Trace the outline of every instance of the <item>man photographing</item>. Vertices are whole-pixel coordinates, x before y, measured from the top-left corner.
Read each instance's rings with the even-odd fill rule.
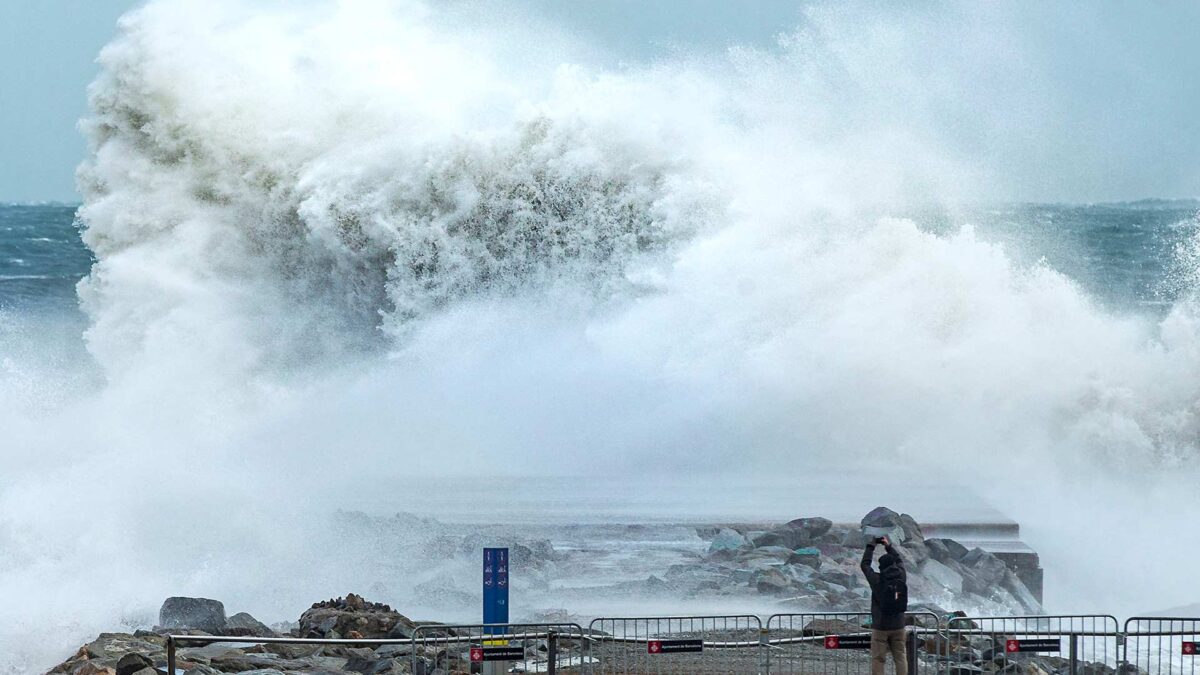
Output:
[[[871,612],[872,616],[872,634],[870,654],[872,675],[884,675],[888,653],[892,653],[896,675],[907,675],[907,658],[905,640],[905,614],[907,610],[907,591],[906,574],[899,555],[885,536],[867,544],[860,566],[872,590]],[[872,569],[872,559],[877,545],[885,546],[885,553],[879,560],[879,573]]]

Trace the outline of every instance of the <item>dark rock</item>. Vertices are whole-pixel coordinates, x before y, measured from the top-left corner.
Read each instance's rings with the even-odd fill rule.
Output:
[[[383,604],[369,602],[354,594],[348,594],[345,599],[337,599],[315,604],[301,615],[299,630],[300,636],[314,638],[346,638],[353,632],[364,638],[387,638],[398,625],[410,631],[415,625],[407,618]]]
[[[59,675],[63,673],[69,673],[69,675],[114,675],[115,671],[110,667],[106,666],[101,663],[88,660],[81,661],[71,661],[61,664],[50,671],[47,675]]]
[[[319,645],[299,644],[262,644],[248,647],[242,651],[249,653],[274,654],[287,659],[301,659],[311,657],[317,654],[323,648]]]
[[[1011,593],[1021,605],[1022,609],[1027,613],[1032,614],[1040,614],[1043,610],[1042,605],[1018,577],[1012,572],[1006,570],[1003,583],[1003,587]]]
[[[376,657],[383,659],[388,659],[406,657],[410,656],[412,652],[412,644],[389,644],[378,647],[375,651]]]
[[[154,667],[153,661],[148,657],[142,654],[131,652],[120,658],[117,662],[115,668],[116,675],[132,675],[143,669]]]
[[[860,523],[868,537],[876,537],[887,536],[891,541],[893,545],[898,545],[904,542],[906,538],[900,514],[881,506],[874,509],[864,516]]]
[[[832,527],[832,523],[829,519],[818,517],[802,518],[793,520],[787,523],[786,527],[793,529],[799,529],[804,531],[808,534],[809,538],[814,538],[819,537],[829,532]]]
[[[742,559],[765,558],[772,558],[784,563],[793,553],[793,549],[782,546],[771,545],[760,547],[746,551],[740,556]]]
[[[927,547],[920,539],[910,538],[898,547],[899,552],[903,561],[908,565],[908,569],[915,569],[931,558]]]
[[[963,567],[970,571],[974,577],[984,584],[989,585],[995,585],[1003,581],[1008,570],[1004,563],[994,555],[980,548],[975,548],[966,554],[960,561]]]
[[[782,528],[767,532],[753,539],[753,545],[758,548],[777,546],[792,550],[806,546],[810,542],[811,538],[804,529]]]
[[[948,549],[943,542],[943,540],[937,539],[930,539],[925,541],[926,547],[928,548],[931,558],[939,562],[944,563],[955,560],[951,555]]]
[[[755,573],[751,579],[751,585],[757,589],[759,593],[770,594],[781,594],[785,593],[789,590],[791,583],[790,579],[782,572],[777,569],[767,569]]]
[[[178,629],[199,629],[214,635],[225,629],[226,621],[225,611],[222,603],[212,599],[184,597],[170,597],[161,605],[159,617],[159,625],[165,628]]]
[[[130,634],[120,633],[102,633],[97,639],[83,647],[81,651],[90,659],[110,659],[114,661],[131,652],[146,654],[153,654],[162,652],[165,646],[165,639],[160,637],[156,640],[148,638],[137,638]]]
[[[303,660],[291,660],[268,654],[247,654],[237,650],[230,650],[212,658],[209,665],[221,671],[241,673],[247,671],[270,669],[282,671],[295,671],[307,669],[308,663]]]
[[[708,552],[711,554],[720,551],[728,550],[735,551],[741,548],[749,545],[749,541],[741,534],[729,528],[722,528],[712,537]]]
[[[350,671],[361,673],[364,675],[376,675],[376,673],[385,672],[391,668],[392,664],[391,659],[379,659],[373,652],[368,655],[357,655],[347,659],[344,669]]]
[[[274,631],[264,624],[260,622],[248,613],[242,612],[227,618],[225,630],[223,634],[241,636],[268,637],[273,637],[277,635]]]
[[[815,569],[819,569],[821,565],[821,559],[819,550],[812,548],[802,548],[794,550],[786,561],[789,565],[804,565]]]
[[[857,575],[853,575],[848,573],[832,571],[827,571],[815,575],[816,579],[830,583],[837,584],[849,588],[853,588],[861,577]]]
[[[963,575],[935,559],[930,559],[920,568],[920,575],[946,588],[956,595],[962,593],[964,580]]]
[[[979,657],[980,661],[987,662],[1002,663],[1008,659],[1008,655],[1006,651],[1003,647],[991,647],[982,651]]]
[[[873,509],[864,516],[860,521],[860,525],[864,527],[876,527],[888,529],[901,526],[900,515],[891,509],[881,506]]]
[[[194,664],[183,669],[183,675],[221,675],[221,672],[209,666],[201,664]],[[177,671],[183,667],[177,665]]]
[[[936,538],[924,540],[926,544],[930,549],[931,555],[940,562],[944,563],[948,560],[959,561],[969,552],[966,547],[954,540],[946,538]]]
[[[924,541],[924,537],[919,525],[913,517],[908,514],[901,514],[899,519],[900,525],[906,536],[906,540],[919,542]]]
[[[410,623],[402,622],[398,621],[389,632],[386,637],[389,639],[409,639],[412,637],[415,626]]]

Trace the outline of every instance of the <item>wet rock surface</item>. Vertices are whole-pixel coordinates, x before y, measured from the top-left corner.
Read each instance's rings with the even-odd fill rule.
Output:
[[[864,546],[875,537],[887,535],[899,552],[908,573],[910,606],[944,615],[947,607],[970,609],[974,612],[1002,615],[1042,613],[1041,603],[1017,574],[1019,570],[992,553],[945,538],[925,539],[920,525],[913,517],[879,506],[864,516],[858,526],[839,526],[821,517],[799,518],[762,532],[734,525],[697,530],[698,535],[711,537],[707,551],[692,564],[673,566],[662,579],[677,593],[691,597],[708,594],[737,595],[747,591],[774,598],[783,611],[869,611],[870,589],[859,568]]]

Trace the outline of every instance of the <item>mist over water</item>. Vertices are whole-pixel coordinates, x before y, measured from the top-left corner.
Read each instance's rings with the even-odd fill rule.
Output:
[[[383,565],[403,552],[361,553],[332,514],[338,508],[421,508],[423,476],[531,475],[633,477],[660,470],[693,474],[697,494],[736,476],[778,476],[831,467],[876,475],[900,468],[935,482],[968,484],[1022,524],[1025,539],[1043,555],[1050,609],[1127,613],[1185,603],[1191,578],[1178,561],[1200,550],[1178,534],[1189,531],[1200,426],[1200,321],[1193,291],[1194,239],[1181,236],[1166,307],[1113,308],[1023,244],[984,236],[955,204],[991,199],[994,169],[943,134],[938,82],[925,83],[906,61],[869,58],[906,37],[904,23],[881,35],[870,21],[816,8],[775,46],[673,56],[645,65],[603,68],[549,38],[412,3],[361,2],[265,8],[249,2],[162,0],[129,14],[103,55],[85,131],[93,149],[79,172],[85,241],[97,261],[78,288],[87,354],[66,346],[29,360],[15,349],[41,333],[8,322],[0,389],[6,470],[0,478],[0,593],[38,600],[0,632],[0,668],[21,671],[54,662],[100,629],[153,624],[158,603],[171,593],[216,597],[269,621],[291,618],[311,600],[384,583],[381,600],[405,608],[408,569]],[[879,86],[930,88],[913,98]],[[862,512],[889,498],[864,492]],[[913,213],[946,213],[938,228]]]

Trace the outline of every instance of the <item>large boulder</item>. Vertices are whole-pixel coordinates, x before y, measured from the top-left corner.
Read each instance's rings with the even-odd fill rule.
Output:
[[[1003,587],[1011,593],[1014,598],[1020,603],[1025,612],[1032,614],[1039,614],[1044,611],[1042,605],[1013,571],[1006,571],[1003,582]]]
[[[954,540],[945,538],[928,539],[924,542],[928,548],[932,558],[940,562],[945,563],[961,560],[969,551],[966,547]]]
[[[934,559],[928,559],[919,571],[922,576],[958,595],[963,592],[963,576],[951,568]]]
[[[165,656],[165,638],[159,634],[139,632],[139,635],[123,633],[103,633],[93,641],[84,645],[69,658],[47,672],[51,675],[116,675],[119,669],[123,675],[139,672],[146,669],[146,664],[156,661],[161,661]]]
[[[722,528],[712,537],[708,551],[711,554],[720,551],[735,551],[749,544],[748,540],[741,534],[736,531],[729,528]]]
[[[226,627],[222,634],[240,636],[272,637],[277,635],[276,632],[247,613],[242,612],[229,617],[226,621]]]
[[[890,509],[881,506],[875,508],[863,517],[860,524],[865,534],[869,537],[881,537],[886,536],[895,546],[902,543],[907,539],[900,514]]]
[[[983,584],[990,585],[999,584],[1005,577],[1008,570],[1003,561],[993,554],[977,547],[966,554],[960,561],[961,565]]]
[[[368,602],[358,595],[351,593],[344,597],[316,603],[302,614],[298,631],[300,636],[310,638],[386,638],[399,628],[403,630],[410,630],[415,627],[414,623],[385,604]]]
[[[225,629],[226,623],[225,609],[220,601],[204,598],[182,597],[171,597],[166,599],[160,609],[159,624],[162,628],[173,629],[194,629],[213,634],[221,633]]]
[[[120,658],[115,665],[115,675],[133,675],[138,672],[148,668],[153,669],[154,665],[153,661],[146,655],[134,652],[131,652]]]
[[[914,518],[908,514],[901,514],[899,517],[899,523],[905,535],[906,541],[915,542],[924,542],[924,537],[921,528]]]
[[[832,522],[828,519],[820,517],[807,517],[793,520],[787,523],[785,527],[792,529],[797,529],[805,531],[811,540],[828,533],[832,528]]]

